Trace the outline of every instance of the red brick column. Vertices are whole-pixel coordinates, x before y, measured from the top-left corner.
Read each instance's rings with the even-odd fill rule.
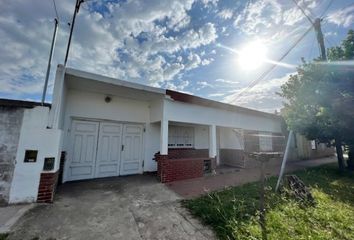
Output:
[[[58,178],[58,173],[60,172],[56,171],[58,172],[45,172],[41,173],[39,186],[37,200],[38,203],[51,203],[53,202],[54,194],[56,189]]]
[[[166,161],[168,161],[168,155],[163,155],[157,154],[156,153],[155,158],[157,162],[157,171],[158,177],[161,182],[165,182],[165,175],[164,170],[166,169],[166,165],[167,165]]]

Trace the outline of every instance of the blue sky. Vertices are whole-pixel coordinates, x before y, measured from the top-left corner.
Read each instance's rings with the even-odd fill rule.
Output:
[[[83,4],[78,15],[68,63],[70,67],[139,83],[181,91],[207,98],[270,112],[281,108],[282,100],[275,94],[300,62],[302,57],[310,61],[319,55],[314,32],[310,32],[284,60],[289,66],[279,66],[260,83],[240,96],[237,95],[254,80],[272,65],[265,62],[255,69],[247,70],[241,67],[233,50],[239,51],[254,41],[261,41],[267,51],[267,59],[276,60],[311,26],[292,0],[255,0],[251,1],[221,0],[151,0],[99,1],[91,0]],[[53,29],[55,13],[52,0],[2,0],[0,6],[0,97],[7,98],[39,100],[42,90]],[[326,47],[336,46],[345,37],[348,30],[354,27],[354,0],[298,0],[299,4],[305,9],[312,19],[323,15],[323,29]],[[67,24],[71,19],[75,0],[56,0],[60,24],[50,80],[48,101],[50,101],[55,72],[57,64],[63,63],[69,28]]]

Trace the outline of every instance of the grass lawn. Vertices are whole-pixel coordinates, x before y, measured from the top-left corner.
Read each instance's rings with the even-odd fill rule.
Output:
[[[354,240],[354,178],[353,174],[346,173],[342,175],[339,174],[336,165],[327,165],[320,167],[314,168],[304,171],[294,172],[306,185],[311,187],[311,191],[316,201],[316,206],[306,206],[286,196],[286,194],[275,194],[273,190],[277,179],[274,177],[267,179],[266,204],[267,214],[266,219],[268,239],[280,240],[292,239],[331,240],[335,239],[346,240]],[[261,239],[261,230],[258,222],[259,216],[258,208],[259,202],[259,183],[252,183],[241,186],[230,188],[194,199],[183,201],[183,205],[206,224],[212,227],[220,239]]]

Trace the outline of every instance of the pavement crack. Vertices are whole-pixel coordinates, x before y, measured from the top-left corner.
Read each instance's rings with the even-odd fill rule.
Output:
[[[140,222],[138,218],[135,214],[134,211],[131,210],[131,208],[128,208],[130,213],[132,214],[136,227],[140,237],[140,239],[145,240],[143,239],[147,239],[143,236],[143,233],[141,231],[138,223]]]

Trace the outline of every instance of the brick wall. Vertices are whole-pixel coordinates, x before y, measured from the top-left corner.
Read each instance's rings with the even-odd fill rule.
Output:
[[[37,199],[37,202],[42,203],[51,203],[53,202],[54,194],[56,189],[58,178],[59,171],[53,173],[51,172],[45,172],[41,173]]]
[[[169,149],[168,151],[168,155],[170,159],[191,158],[208,158],[209,154],[209,150],[207,149],[203,149],[185,148],[175,148],[173,149]]]
[[[0,205],[6,205],[9,199],[9,195],[15,164],[16,156],[18,144],[22,123],[24,108],[7,107],[1,106],[0,109]]]
[[[208,156],[208,149],[169,149],[168,155],[164,155],[156,154],[155,157],[158,167],[157,173],[160,180],[162,183],[194,178],[202,177],[204,174],[204,160],[210,159]],[[212,161],[212,168],[216,167],[215,166],[215,159],[211,159]]]
[[[159,172],[160,181],[164,183],[169,182],[187,179],[194,178],[203,177],[203,172],[204,162],[205,158],[180,159],[158,158],[158,165],[160,169]]]

